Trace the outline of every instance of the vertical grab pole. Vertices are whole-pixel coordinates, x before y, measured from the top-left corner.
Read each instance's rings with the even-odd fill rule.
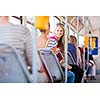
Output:
[[[87,17],[83,16],[84,28],[84,38],[86,34],[86,18]],[[84,49],[83,53],[84,51],[83,60],[83,69],[85,72],[85,64],[86,66],[85,61],[85,47],[84,45]]]
[[[67,70],[66,66],[68,66],[68,60],[67,62],[68,57],[67,56],[68,44],[68,36],[67,38],[68,34],[68,16],[65,16],[65,84],[67,81]]]
[[[77,66],[78,64],[78,52],[79,40],[79,16],[77,16],[77,48],[76,46],[77,50],[76,54],[77,52]]]
[[[32,58],[33,56],[32,63],[32,69],[33,81],[35,83],[37,83],[37,63],[36,65],[37,62],[36,53],[37,55],[36,51],[37,53],[36,49],[37,51],[36,46],[36,36],[37,30],[34,28],[32,28],[33,38],[33,54]]]
[[[27,17],[26,16],[22,16],[22,23],[25,27],[27,23]]]
[[[86,18],[88,22],[88,30],[87,28],[88,32],[89,40],[88,39],[89,44],[88,42],[87,54],[87,61],[89,61],[89,55],[90,47],[89,49],[90,43],[90,38],[91,34],[89,34],[90,29],[89,25],[90,25],[89,21],[88,16]],[[89,69],[89,62],[86,63],[88,63],[87,66]]]
[[[37,80],[38,72],[38,68],[40,68],[39,58],[38,58],[37,45],[36,46],[37,40],[37,34],[38,36],[37,32],[38,33],[36,28],[32,26],[31,29],[32,27],[33,39],[33,54],[32,58],[33,56],[32,63],[32,71],[33,79],[34,84],[35,83],[39,82]]]

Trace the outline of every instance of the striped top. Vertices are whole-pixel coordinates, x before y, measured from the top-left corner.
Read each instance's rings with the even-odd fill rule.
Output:
[[[49,41],[47,47],[47,48],[51,49],[57,46],[58,44],[57,40],[54,34],[53,33],[49,33],[48,37]]]
[[[19,54],[21,55],[25,62],[28,66],[32,66],[32,53],[33,49],[32,44],[33,39],[32,35],[27,28],[21,25],[17,25],[10,23],[8,24],[10,25],[4,26],[0,26],[0,43],[4,43],[9,44],[16,48]],[[26,58],[27,60],[28,61],[25,60]]]
[[[49,33],[48,37],[49,41],[47,47],[47,48],[51,49],[55,48],[57,50],[55,52],[57,57],[60,63],[63,59],[64,60],[63,54],[62,53],[59,47],[58,46],[58,42],[56,37],[53,33]]]

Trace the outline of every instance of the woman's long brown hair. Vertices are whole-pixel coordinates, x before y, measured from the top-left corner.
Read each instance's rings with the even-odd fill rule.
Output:
[[[59,26],[63,29],[63,34],[60,38],[58,42],[58,45],[63,55],[64,55],[64,50],[65,38],[65,29],[63,24],[59,23],[56,25]]]

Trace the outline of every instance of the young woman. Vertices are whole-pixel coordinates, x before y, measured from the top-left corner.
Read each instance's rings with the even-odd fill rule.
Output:
[[[53,50],[57,57],[59,61],[63,67],[64,68],[65,68],[64,63],[64,42],[65,44],[64,37],[65,31],[64,26],[60,23],[58,23],[54,32],[55,33],[51,33],[53,34],[47,37],[49,37],[49,42],[47,47]],[[66,82],[70,83],[74,83],[75,77],[74,73],[73,72],[68,70],[67,73],[68,71],[68,81]],[[70,67],[72,66],[68,66],[69,68],[68,69],[72,68]]]

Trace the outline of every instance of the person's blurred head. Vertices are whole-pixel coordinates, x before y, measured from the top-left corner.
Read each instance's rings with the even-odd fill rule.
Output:
[[[9,20],[9,16],[0,16],[0,25],[3,25],[8,24]]]
[[[3,19],[8,20],[9,18],[9,16],[0,16],[0,19],[5,20]]]
[[[69,39],[70,43],[75,44],[73,45],[77,46],[77,40],[75,36],[71,35],[70,35]]]
[[[49,29],[45,30],[40,29],[41,34],[49,34],[50,30],[50,23],[48,23],[48,28]]]

